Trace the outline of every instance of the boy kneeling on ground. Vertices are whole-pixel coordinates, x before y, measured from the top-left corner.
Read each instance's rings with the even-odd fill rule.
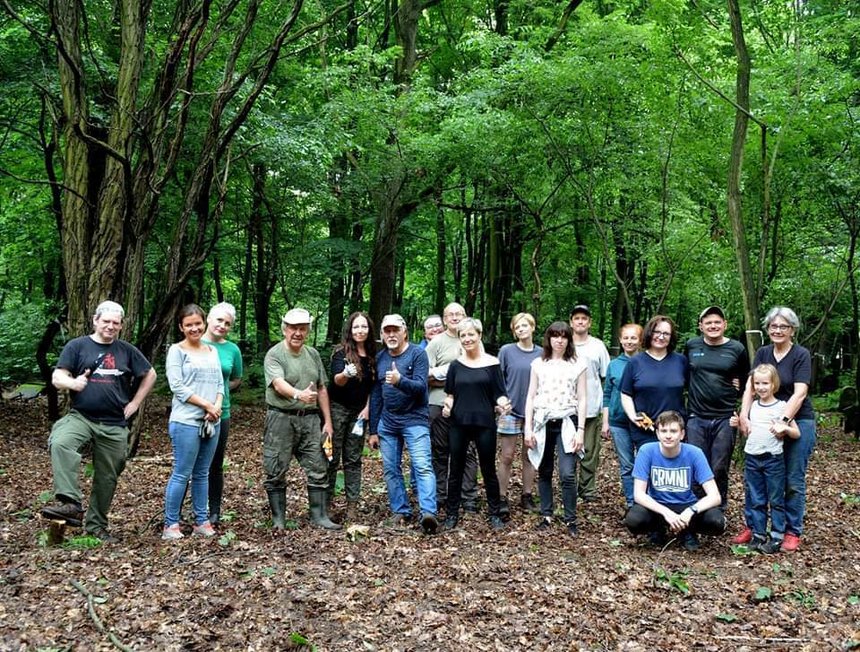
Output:
[[[662,547],[665,543],[667,526],[687,551],[694,551],[700,547],[696,533],[719,535],[725,531],[725,517],[719,508],[721,499],[712,471],[703,452],[695,446],[681,442],[685,435],[683,418],[676,411],[667,411],[660,414],[655,421],[658,442],[644,444],[637,453],[633,470],[635,503],[628,511],[623,522],[633,534],[648,533],[651,544]],[[692,489],[696,483],[702,486],[705,496],[698,500]]]

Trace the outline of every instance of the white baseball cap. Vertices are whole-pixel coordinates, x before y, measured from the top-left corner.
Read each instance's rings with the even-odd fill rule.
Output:
[[[287,312],[282,319],[282,323],[290,325],[311,324],[312,318],[310,314],[307,310],[300,308],[294,308]]]

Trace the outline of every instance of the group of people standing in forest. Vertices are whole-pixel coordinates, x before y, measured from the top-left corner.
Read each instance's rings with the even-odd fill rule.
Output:
[[[378,333],[366,312],[350,314],[328,366],[306,342],[312,319],[307,309],[291,308],[281,320],[282,339],[264,357],[266,416],[263,443],[264,483],[275,531],[286,528],[286,474],[294,456],[306,474],[310,521],[332,531],[343,526],[330,517],[339,469],[343,468],[346,522],[359,522],[364,446],[380,450],[393,525],[405,526],[416,520],[426,534],[459,527],[462,511],[478,512],[478,468],[482,476],[490,528],[502,531],[512,516],[509,487],[518,450],[522,460],[520,509],[540,514],[535,527],[549,531],[556,521],[553,476],[557,468],[562,507],[561,522],[570,536],[577,536],[577,501],[598,501],[596,480],[602,441],[612,439],[618,461],[626,527],[662,547],[670,532],[689,551],[699,547],[696,533],[719,534],[724,532],[731,460],[738,432],[745,436],[745,527],[731,540],[761,552],[794,551],[800,544],[806,500],[806,468],[815,443],[815,420],[808,394],[811,378],[810,352],[793,341],[800,324],[794,311],[784,307],[772,308],[763,322],[772,343],[757,350],[751,369],[744,345],[725,336],[727,320],[720,306],[707,307],[698,317],[700,336],[690,339],[679,354],[676,325],[670,317],[657,314],[644,325],[626,324],[619,331],[621,354],[612,361],[603,342],[590,334],[592,316],[588,305],[575,305],[566,321],[554,321],[536,343],[536,321],[528,312],[515,315],[509,324],[515,341],[501,347],[497,358],[484,351],[482,324],[454,302],[424,321],[424,341],[412,344],[406,321],[398,313],[384,316]],[[53,376],[54,386],[71,392],[71,412],[55,424],[49,440],[57,504],[44,507],[43,516],[81,527],[106,542],[118,540],[107,527],[107,515],[126,453],[127,423],[155,383],[155,372],[138,350],[118,338],[125,318],[121,305],[107,301],[95,309],[93,334],[67,343]],[[165,368],[173,399],[168,427],[175,463],[165,490],[163,539],[183,539],[180,511],[190,485],[194,535],[214,537],[222,515],[223,465],[230,424],[230,393],[242,380],[241,351],[226,338],[235,320],[235,308],[220,302],[207,315],[196,304],[183,307],[178,322],[183,339],[169,347]],[[82,447],[93,443],[93,489],[85,519],[78,477]],[[409,452],[409,485],[418,510],[415,515],[401,465],[404,448]],[[540,505],[533,503],[535,480]]]

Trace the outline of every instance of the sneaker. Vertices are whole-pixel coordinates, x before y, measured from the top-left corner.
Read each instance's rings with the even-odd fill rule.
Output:
[[[784,552],[794,552],[798,549],[801,542],[801,538],[794,534],[790,533],[786,533],[782,541],[780,549]]]
[[[683,532],[680,536],[680,544],[687,552],[695,552],[700,548],[700,544],[698,538],[694,532]]]
[[[89,533],[91,536],[95,537],[105,544],[112,544],[120,542],[120,538],[114,535],[104,528],[101,528],[93,532]]]
[[[446,530],[451,530],[456,529],[459,521],[458,517],[455,515],[449,515],[445,518],[443,528]]]
[[[776,538],[754,537],[753,541],[750,545],[750,549],[763,554],[774,554],[780,551],[780,548],[782,544],[782,540]]]
[[[752,530],[748,527],[746,527],[737,535],[730,540],[731,543],[737,545],[749,544],[752,540],[753,536]]]
[[[398,514],[394,516],[391,522],[392,526],[396,528],[404,528],[409,526],[412,519],[411,515]]]
[[[576,538],[578,535],[578,529],[575,523],[569,523],[567,526],[568,535],[573,538]]]
[[[421,523],[421,527],[425,534],[430,535],[435,534],[437,530],[438,526],[438,521],[435,515],[427,513],[422,516]]]
[[[502,521],[506,522],[510,520],[511,516],[510,504],[506,498],[501,498],[499,506],[498,514]]]
[[[197,536],[210,537],[216,536],[216,531],[208,520],[202,523],[193,527],[193,534]]]
[[[178,523],[170,526],[166,526],[163,530],[162,537],[163,540],[176,540],[180,539],[184,537],[179,524]]]
[[[69,502],[56,505],[45,506],[41,511],[42,516],[50,520],[56,520],[65,521],[68,525],[81,528],[84,515],[84,511],[80,504]]]
[[[535,529],[539,531],[545,531],[550,529],[552,525],[552,518],[547,516],[543,516],[540,520],[538,524]]]
[[[504,530],[505,524],[503,520],[500,516],[496,515],[491,515],[489,518],[489,522],[490,526],[493,530],[497,531]]]

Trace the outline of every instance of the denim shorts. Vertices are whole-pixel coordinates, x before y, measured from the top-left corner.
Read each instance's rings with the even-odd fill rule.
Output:
[[[513,415],[503,415],[498,418],[497,423],[497,432],[499,435],[508,436],[523,435],[524,419]]]

